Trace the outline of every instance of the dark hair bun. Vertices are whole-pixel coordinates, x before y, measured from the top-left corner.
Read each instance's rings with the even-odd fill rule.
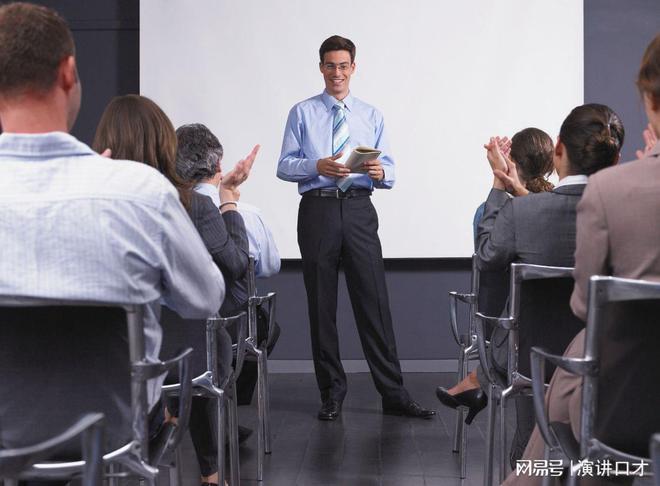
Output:
[[[533,193],[545,192],[549,192],[554,189],[554,185],[542,176],[538,176],[526,181],[526,189]]]
[[[623,144],[625,131],[620,119],[616,113],[607,106],[600,104],[587,104],[574,108],[562,124],[559,137],[566,149],[572,174],[590,175],[617,162],[619,153]]]

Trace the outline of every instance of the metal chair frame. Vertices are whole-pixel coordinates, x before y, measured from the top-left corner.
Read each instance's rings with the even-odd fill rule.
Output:
[[[270,399],[268,377],[268,362],[266,345],[271,339],[274,328],[276,308],[276,294],[272,292],[264,296],[257,296],[255,268],[254,258],[250,256],[248,274],[248,335],[246,341],[246,350],[249,355],[255,357],[257,361],[257,399],[259,424],[257,432],[257,481],[263,481],[265,455],[271,453]],[[258,308],[267,304],[269,317],[268,328],[268,335],[260,345],[257,334],[257,320]]]
[[[531,395],[532,380],[518,371],[519,355],[519,326],[521,290],[522,281],[542,279],[565,278],[572,277],[573,267],[557,267],[529,264],[511,263],[510,288],[508,311],[509,317],[500,317],[486,316],[478,312],[476,314],[476,340],[481,367],[489,383],[489,394],[486,439],[486,448],[484,466],[484,486],[491,486],[493,482],[494,441],[496,416],[498,407],[500,412],[499,435],[499,483],[503,482],[506,474],[506,408],[508,400],[516,396]],[[507,382],[503,385],[490,373],[490,362],[487,355],[484,332],[484,322],[489,323],[494,326],[508,331],[508,353]]]
[[[166,373],[178,365],[180,376],[189,376],[189,356],[192,350],[187,349],[171,360],[153,363],[146,361],[144,340],[143,305],[109,302],[1,296],[0,307],[34,307],[57,306],[96,307],[116,307],[125,310],[128,335],[129,355],[131,363],[131,402],[133,439],[120,448],[103,455],[103,463],[110,472],[107,476],[110,486],[115,486],[118,478],[134,475],[142,478],[148,486],[156,486],[155,480],[158,473],[157,464],[160,459],[159,455],[149,454],[147,381]],[[87,464],[84,460],[75,461],[34,463],[20,478],[43,479],[68,478],[84,472]],[[170,429],[170,436],[166,443],[171,444],[180,438],[187,423],[190,405],[190,386],[181,389],[181,411],[185,422],[179,427]],[[123,467],[126,471],[113,472],[117,466]]]
[[[534,404],[538,427],[546,444],[545,453],[547,458],[552,455],[561,457],[567,460],[569,455],[556,435],[552,432],[545,407],[545,387],[540,386],[544,373],[545,360],[568,372],[583,377],[580,437],[580,458],[594,460],[605,459],[638,463],[642,461],[649,462],[649,458],[638,457],[613,448],[598,440],[594,435],[598,389],[599,366],[601,353],[597,343],[601,332],[605,305],[612,302],[643,300],[660,300],[660,283],[603,276],[591,276],[589,286],[587,322],[583,358],[571,358],[552,354],[538,347],[532,347],[531,358]],[[566,481],[568,485],[578,484],[578,477],[569,467],[569,476]],[[657,444],[651,448],[657,455],[658,449]]]
[[[103,463],[102,446],[104,426],[104,415],[100,413],[91,413],[85,415],[65,431],[57,436],[37,444],[16,449],[8,449],[0,450],[0,477],[5,478],[4,486],[15,486],[19,475],[36,463],[48,458],[58,451],[66,443],[79,436],[81,440],[81,447],[84,464],[82,474],[82,486],[101,486],[102,482]]]
[[[655,486],[660,486],[660,433],[657,433],[652,436],[650,443],[651,459],[652,457],[654,475],[655,479]]]
[[[459,347],[457,377],[457,382],[464,380],[468,373],[468,361],[478,359],[478,353],[477,336],[475,327],[476,321],[475,317],[478,304],[479,272],[476,253],[472,255],[472,261],[470,293],[449,292],[450,327],[456,343]],[[467,432],[464,423],[468,410],[464,407],[457,407],[452,452],[459,453],[460,475],[461,479],[466,478],[466,468]],[[458,301],[468,305],[469,322],[466,332],[461,334],[458,328]]]
[[[193,395],[216,399],[218,448],[217,456],[219,484],[225,484],[225,437],[227,433],[226,422],[229,422],[230,485],[240,485],[240,469],[238,431],[238,418],[235,394],[235,382],[241,371],[246,349],[246,313],[242,312],[237,315],[225,318],[213,317],[207,319],[205,328],[206,338],[206,352],[207,370],[191,380]],[[219,377],[218,362],[218,345],[217,334],[220,329],[226,329],[235,324],[238,326],[237,343],[232,346],[236,356],[236,363],[228,375],[224,377]],[[180,392],[182,379],[181,383],[163,385],[162,389],[165,394],[174,395]]]

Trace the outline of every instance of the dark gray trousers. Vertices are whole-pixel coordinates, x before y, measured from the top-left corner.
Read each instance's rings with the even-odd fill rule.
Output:
[[[346,378],[340,359],[336,321],[339,264],[344,268],[350,298],[362,347],[376,387],[387,405],[406,403],[409,399],[403,383],[393,330],[380,241],[377,234],[378,226],[377,213],[368,196],[340,199],[304,195],[300,202],[298,220],[298,240],[302,258],[304,279],[307,295],[313,356],[316,376],[322,400],[331,399],[342,401],[346,393]]]

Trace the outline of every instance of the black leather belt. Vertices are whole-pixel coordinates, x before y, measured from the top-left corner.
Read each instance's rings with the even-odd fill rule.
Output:
[[[360,188],[349,189],[343,193],[340,189],[328,189],[315,189],[307,191],[302,195],[304,196],[325,197],[329,198],[342,199],[347,199],[359,197],[368,197],[372,194],[372,190]]]

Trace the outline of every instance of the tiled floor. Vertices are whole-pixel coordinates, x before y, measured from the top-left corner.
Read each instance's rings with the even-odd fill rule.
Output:
[[[319,402],[315,379],[313,374],[271,374],[271,409],[272,413],[273,451],[267,458],[263,486],[452,486],[456,485],[475,486],[482,484],[485,422],[485,413],[481,413],[468,429],[469,458],[467,479],[461,482],[457,455],[452,453],[452,435],[455,412],[440,405],[434,394],[436,385],[451,385],[455,375],[426,373],[406,374],[405,383],[415,400],[425,406],[437,409],[439,414],[432,421],[381,415],[380,398],[374,387],[369,374],[349,374],[349,387],[341,419],[335,422],[320,422],[316,418]],[[256,485],[256,433],[241,447],[241,485]],[[199,484],[192,446],[188,444],[184,449],[183,485],[187,486]],[[256,427],[256,407],[239,407],[240,423],[252,428]]]

